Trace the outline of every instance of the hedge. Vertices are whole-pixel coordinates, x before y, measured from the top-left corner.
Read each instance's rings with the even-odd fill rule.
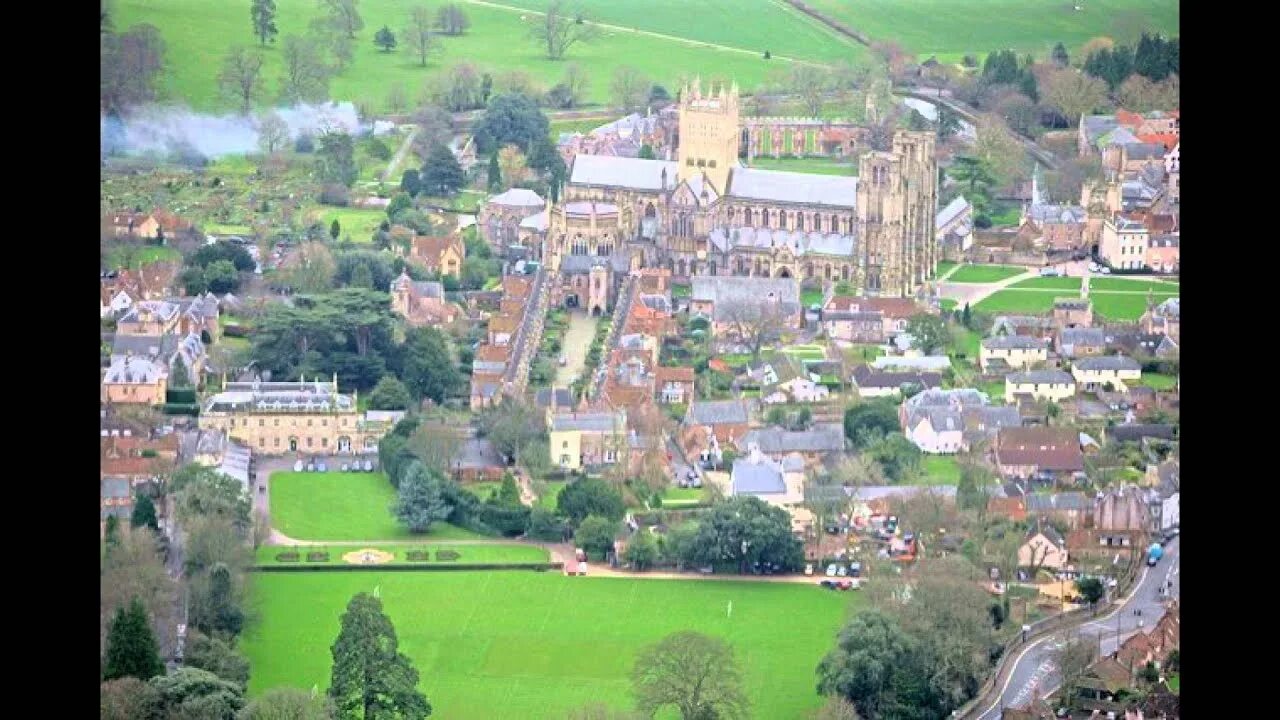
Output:
[[[164,403],[162,410],[165,415],[180,415],[199,416],[199,405],[194,403]]]
[[[172,404],[197,404],[196,392],[194,388],[187,387],[185,388],[171,388],[166,391],[166,402]]]
[[[495,570],[526,570],[543,571],[563,569],[564,563],[479,563],[459,564],[451,563],[435,565],[415,564],[376,564],[360,565],[356,564],[268,565],[255,565],[250,570],[258,572],[340,572],[363,571],[400,571],[423,572],[446,571]]]

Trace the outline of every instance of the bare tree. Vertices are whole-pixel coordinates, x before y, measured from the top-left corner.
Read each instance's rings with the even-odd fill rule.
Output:
[[[402,34],[409,49],[419,57],[421,65],[425,67],[429,56],[440,49],[433,32],[433,20],[429,9],[424,5],[414,7],[411,11],[408,25]]]
[[[334,24],[330,17],[322,16],[312,20],[309,26],[308,34],[315,39],[319,46],[328,50],[333,59],[333,74],[341,73],[354,62],[354,40],[339,26]]]
[[[824,106],[827,92],[832,89],[832,79],[829,72],[824,69],[804,64],[794,64],[788,74],[786,84],[789,90],[800,97],[802,104],[809,117],[819,117]]]
[[[562,84],[566,87],[574,105],[581,101],[582,97],[586,94],[590,81],[588,73],[577,63],[571,63],[566,66],[562,81]]]
[[[320,102],[328,98],[328,87],[331,75],[331,71],[324,61],[320,46],[314,37],[302,37],[291,35],[284,38],[281,55],[283,65],[280,83],[280,101],[285,104],[296,104],[304,102]]]
[[[886,484],[883,468],[877,461],[864,453],[859,453],[855,455],[846,455],[831,469],[830,476],[833,481],[845,487],[859,488],[866,486],[876,486]]]
[[[610,86],[611,96],[614,106],[625,113],[630,113],[646,106],[652,86],[651,80],[634,67],[628,66],[619,66],[614,71]]]
[[[285,147],[289,138],[289,129],[286,123],[274,112],[266,112],[259,121],[259,146],[265,154],[270,155]]]
[[[356,0],[319,0],[319,5],[322,11],[326,13],[325,20],[337,30],[341,31],[347,38],[355,40],[355,33],[364,27],[363,21],[356,7]]]
[[[993,173],[1001,185],[1008,185],[1029,176],[1029,164],[1027,154],[998,116],[988,115],[981,116],[976,128],[977,138],[974,148],[974,155],[989,163]]]
[[[854,705],[845,698],[838,696],[830,696],[818,712],[817,720],[860,720],[860,717]]]
[[[1043,84],[1042,93],[1044,102],[1059,110],[1072,126],[1076,125],[1084,114],[1088,113],[1105,104],[1107,96],[1107,86],[1105,81],[1095,78],[1075,69],[1063,68],[1051,73],[1047,83]]]
[[[438,144],[447,145],[451,139],[453,134],[452,119],[448,112],[436,104],[424,104],[415,111],[412,119],[417,129],[414,138],[414,151],[424,162],[431,148]]]
[[[387,107],[390,112],[395,113],[400,113],[406,109],[408,101],[404,86],[400,82],[392,85],[387,96]]]
[[[255,101],[260,98],[263,88],[262,72],[264,61],[262,54],[243,46],[233,46],[228,53],[218,77],[219,86],[225,94],[239,103],[241,113],[247,115]]]
[[[1176,108],[1179,103],[1179,79],[1175,74],[1158,83],[1154,83],[1141,75],[1133,74],[1116,89],[1116,99],[1118,104],[1127,110],[1140,113],[1156,110],[1165,110]]]
[[[456,452],[462,441],[453,429],[439,424],[423,424],[409,439],[408,448],[427,468],[436,470],[449,477],[453,477],[452,464]]]
[[[452,112],[460,112],[483,106],[481,86],[481,74],[472,63],[462,62],[452,66],[443,73],[435,75],[425,84],[422,100],[426,103],[439,105]]]
[[[1058,643],[1051,653],[1051,659],[1061,684],[1063,697],[1071,697],[1080,680],[1084,677],[1095,660],[1098,642],[1095,637],[1084,635],[1073,635],[1066,630],[1057,638]]]
[[[463,34],[470,26],[470,20],[457,3],[449,3],[439,8],[436,15],[436,25],[444,35],[457,36]]]
[[[564,0],[551,0],[545,13],[532,21],[529,30],[530,37],[544,48],[548,58],[554,60],[562,59],[571,46],[577,43],[590,41],[599,36],[599,27],[588,22],[580,9],[570,9]]]
[[[525,156],[516,145],[507,145],[498,151],[498,162],[503,180],[509,187],[515,187],[529,178],[530,174]]]
[[[495,90],[494,94],[516,93],[525,95],[532,98],[536,98],[542,94],[535,81],[528,72],[521,70],[510,70],[497,75],[494,79],[493,83]]]
[[[717,310],[733,339],[747,346],[752,356],[752,362],[758,361],[761,349],[766,345],[778,341],[786,326],[783,314],[776,303],[767,301],[734,300],[718,303]]]
[[[153,531],[145,527],[133,529],[125,521],[119,529],[118,542],[108,549],[102,568],[100,588],[100,640],[104,649],[111,620],[117,609],[126,607],[135,596],[142,601],[157,632],[157,638],[172,638],[175,619],[178,585],[168,574]]]

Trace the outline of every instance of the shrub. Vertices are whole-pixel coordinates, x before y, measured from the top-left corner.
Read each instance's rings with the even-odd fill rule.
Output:
[[[458,552],[450,550],[438,550],[436,553],[436,561],[456,561],[461,557]]]
[[[307,562],[329,562],[329,553],[325,552],[307,552]]]
[[[320,195],[320,202],[326,205],[346,207],[350,201],[350,194],[349,189],[344,186],[339,184],[332,183],[324,186]]]
[[[294,144],[294,148],[297,153],[304,154],[314,152],[314,140],[310,135],[304,134],[298,137]]]
[[[410,562],[430,562],[430,551],[409,551],[406,555],[406,560]]]
[[[276,560],[280,562],[297,562],[301,555],[295,551],[290,551],[276,554]]]

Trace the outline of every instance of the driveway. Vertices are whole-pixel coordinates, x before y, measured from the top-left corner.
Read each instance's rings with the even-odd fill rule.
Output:
[[[1177,598],[1180,586],[1178,555],[1180,538],[1175,538],[1165,549],[1165,557],[1153,568],[1144,567],[1134,588],[1118,608],[1100,612],[1098,619],[1073,628],[1070,632],[1075,636],[1089,638],[1100,646],[1101,656],[1112,653],[1130,636],[1139,630],[1149,631],[1159,619],[1164,610],[1165,596],[1158,593],[1161,586],[1172,583],[1167,597]],[[1024,705],[1035,694],[1045,698],[1061,684],[1052,657],[1054,650],[1062,644],[1060,634],[1055,633],[1032,643],[1018,652],[1013,670],[1005,682],[999,700],[972,717],[982,720],[1000,720],[1004,708]]]

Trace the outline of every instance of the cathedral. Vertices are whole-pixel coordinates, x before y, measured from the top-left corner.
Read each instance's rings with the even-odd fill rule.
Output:
[[[862,294],[901,297],[914,296],[935,274],[939,254],[934,230],[937,207],[937,173],[933,132],[896,131],[890,152],[868,152],[860,157],[858,177],[774,171],[745,167],[739,162],[740,149],[750,140],[740,121],[738,88],[721,86],[704,92],[697,81],[681,93],[674,161],[580,154],[575,157],[560,201],[545,208],[541,256],[546,269],[561,274],[563,301],[598,313],[608,311],[613,299],[611,291],[628,272],[643,267],[663,267],[677,278],[704,275],[787,277],[820,283],[848,281]]]

